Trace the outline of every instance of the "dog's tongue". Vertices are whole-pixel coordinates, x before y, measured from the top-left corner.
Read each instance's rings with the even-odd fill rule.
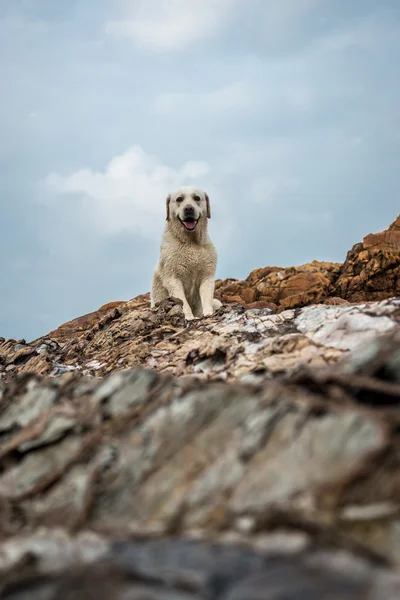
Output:
[[[184,221],[185,225],[187,229],[191,230],[195,229],[196,225],[196,221],[192,220],[194,221]]]

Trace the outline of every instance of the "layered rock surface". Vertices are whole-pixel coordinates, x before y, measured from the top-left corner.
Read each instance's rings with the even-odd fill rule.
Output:
[[[380,300],[400,295],[400,214],[386,231],[367,235],[361,243],[355,244],[349,252],[343,264],[316,261],[296,267],[283,268],[277,267],[266,267],[252,271],[244,281],[236,280],[218,281],[216,287],[218,297],[224,302],[238,302],[249,308],[271,308],[275,310],[281,310],[319,303],[332,304],[355,303]]]
[[[251,272],[246,281],[217,282],[218,293],[226,304],[213,317],[186,323],[179,301],[169,299],[151,310],[146,294],[130,301],[113,303],[71,322],[33,342],[5,340],[0,343],[0,534],[0,598],[61,599],[95,597],[99,599],[191,599],[240,600],[318,598],[394,599],[400,597],[400,342],[399,245],[400,222],[400,218],[385,233],[368,236],[350,251],[343,266],[317,262],[293,269],[266,268]]]

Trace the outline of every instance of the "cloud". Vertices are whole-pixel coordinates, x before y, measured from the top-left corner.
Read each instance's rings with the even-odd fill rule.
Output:
[[[128,7],[126,19],[107,21],[105,25],[105,31],[109,36],[132,39],[138,46],[147,50],[160,51],[180,50],[187,46],[205,39],[214,35],[224,26],[226,26],[228,20],[227,16],[236,4],[237,0],[179,0],[152,0],[152,2],[136,2]]]
[[[226,34],[232,24],[241,29],[235,37],[240,44],[244,35],[256,36],[261,43],[280,45],[283,36],[287,39],[294,37],[306,27],[310,17],[319,5],[320,0],[248,0],[245,3],[239,0],[166,0],[152,0],[152,2],[122,2],[125,9],[122,18],[105,21],[104,32],[112,37],[130,39],[141,49],[155,52],[178,51],[196,44]]]
[[[194,182],[199,185],[206,185],[210,178],[210,167],[205,161],[188,161],[176,169],[162,163],[157,158],[146,153],[140,146],[136,145],[128,149],[122,154],[111,159],[103,171],[95,171],[91,169],[83,169],[65,176],[58,173],[51,173],[46,176],[44,183],[47,190],[52,193],[50,202],[64,203],[64,197],[71,194],[75,199],[78,219],[86,222],[88,227],[95,230],[99,235],[113,235],[123,232],[133,232],[145,238],[152,238],[159,233],[159,227],[163,225],[164,204],[167,194],[176,187]]]

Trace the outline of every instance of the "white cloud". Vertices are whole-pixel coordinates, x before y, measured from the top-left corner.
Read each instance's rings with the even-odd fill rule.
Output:
[[[308,16],[319,4],[320,0],[248,0],[244,2],[237,0],[154,0],[150,2],[130,1],[125,0],[125,17],[107,21],[104,26],[105,32],[112,37],[131,39],[137,46],[150,51],[162,52],[182,49],[199,42],[207,40],[228,29],[231,22],[236,21],[242,29],[252,32],[268,42],[277,42],[283,34],[291,36],[303,25]]]
[[[112,158],[103,171],[94,171],[90,169],[83,169],[66,176],[51,172],[44,180],[46,188],[62,202],[65,195],[73,195],[80,199],[78,219],[86,221],[88,227],[94,228],[96,232],[104,235],[117,234],[123,231],[131,231],[149,239],[158,236],[163,225],[166,195],[173,189],[184,184],[204,185],[208,189],[212,188],[209,165],[201,161],[188,161],[181,168],[175,169],[162,163],[156,158],[145,153],[140,146],[133,146],[121,155]]]
[[[128,5],[127,15],[125,19],[108,21],[105,25],[106,33],[114,37],[131,38],[138,46],[147,50],[160,51],[178,50],[212,36],[227,24],[229,13],[237,3],[237,0],[152,0],[152,2],[135,2]]]

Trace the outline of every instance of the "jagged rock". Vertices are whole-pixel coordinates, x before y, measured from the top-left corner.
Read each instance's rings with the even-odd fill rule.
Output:
[[[74,372],[50,379],[28,374],[5,387],[1,403],[0,495],[1,499],[0,598],[51,598],[87,597],[89,590],[99,598],[199,598],[231,599],[318,597],[374,599],[398,597],[400,583],[399,470],[399,416],[391,407],[400,397],[400,332],[398,327],[343,357],[333,368],[305,368],[290,376],[254,386],[216,382],[197,382],[192,378],[175,378],[147,369],[117,372],[99,380]]]
[[[105,304],[96,311],[87,314],[72,320],[62,325],[55,330],[49,333],[48,337],[61,343],[67,340],[72,336],[83,333],[91,329],[102,317],[118,307],[126,303],[126,301],[116,301]],[[148,305],[150,298],[150,294],[148,293],[137,297],[131,301],[130,305],[139,308],[143,308]]]
[[[388,332],[397,327],[400,316],[400,301],[394,299],[368,305],[316,305],[274,314],[270,309],[245,309],[239,305],[224,307],[211,317],[187,324],[183,316],[181,303],[168,298],[155,310],[131,301],[111,309],[85,328],[80,325],[68,338],[64,326],[54,332],[52,341],[46,336],[23,346],[10,340],[0,343],[0,374],[4,381],[9,381],[18,375],[33,372],[43,375],[58,375],[64,372],[78,370],[97,377],[125,368],[144,367],[178,376],[191,375],[204,379],[220,379],[234,381],[256,374],[271,378],[297,369],[303,365],[332,365],[344,354],[371,339],[377,334]]]
[[[337,295],[353,302],[371,301],[400,295],[400,215],[389,229],[380,233],[367,235],[361,244],[356,244],[349,252],[335,287]]]
[[[216,286],[217,296],[222,302],[233,303],[241,302],[245,307],[257,301],[268,303],[270,308],[283,309],[299,307],[322,302],[330,303],[329,299],[335,297],[355,303],[385,299],[400,296],[400,216],[386,230],[380,233],[367,235],[361,244],[356,244],[349,252],[344,264],[314,261],[310,263],[296,267],[283,268],[279,267],[267,267],[253,270],[245,281],[235,280],[218,281]]]
[[[272,272],[262,277],[255,285],[259,297],[266,301],[273,302],[284,309],[289,308],[293,308],[322,302],[330,295],[333,290],[333,282],[339,272],[340,264],[336,263],[329,263],[314,261],[312,263],[296,267],[287,268]]]
[[[3,534],[31,530],[39,525],[118,530],[173,532],[235,530],[257,531],[276,516],[276,510],[324,525],[335,523],[338,529],[345,509],[354,504],[364,506],[386,503],[397,507],[400,492],[395,471],[399,466],[394,454],[386,465],[388,448],[396,442],[396,416],[392,411],[368,413],[361,408],[364,403],[372,404],[371,391],[380,399],[375,402],[381,410],[383,397],[398,401],[400,395],[399,328],[389,334],[360,348],[332,368],[303,369],[293,375],[252,386],[236,383],[198,382],[193,378],[174,378],[147,368],[117,372],[103,379],[88,378],[77,372],[48,380],[30,374],[4,388],[0,413],[1,452],[0,496],[8,516]],[[400,561],[400,542],[392,509],[382,522],[381,518],[362,539],[374,549],[379,531],[381,550]]]
[[[186,323],[180,301],[170,298],[151,310],[147,293],[132,300],[111,303],[90,314],[68,322],[46,336],[30,342],[0,339],[0,598],[19,599],[119,598],[240,600],[318,598],[397,599],[400,595],[400,423],[398,411],[400,396],[400,298],[398,298],[400,217],[385,233],[369,235],[349,253],[344,265],[315,262],[295,268],[270,267],[253,271],[245,281],[217,281],[216,293],[226,304],[211,317]]]

